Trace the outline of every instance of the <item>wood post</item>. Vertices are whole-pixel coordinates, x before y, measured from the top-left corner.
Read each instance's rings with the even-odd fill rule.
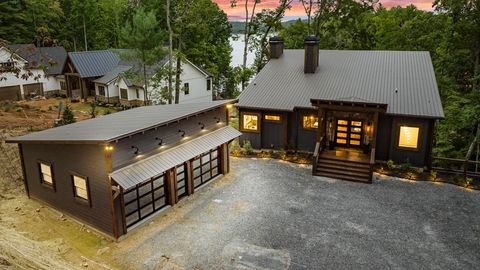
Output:
[[[166,179],[167,197],[167,203],[172,206],[178,202],[177,186],[176,177],[176,172],[175,168],[173,168],[166,171]]]
[[[374,113],[373,130],[372,138],[372,142],[371,149],[376,148],[376,141],[377,137],[378,123],[379,114],[378,111]]]
[[[23,153],[23,146],[20,142],[18,145],[19,149],[19,155],[21,163],[22,169],[23,180],[26,193],[27,193],[28,198],[30,198],[29,188],[28,185],[26,173],[24,158]]]
[[[189,161],[185,162],[185,169],[184,167],[185,173],[185,179],[186,191],[187,195],[191,195],[194,194],[194,186],[193,177],[192,164],[191,160],[187,160]]]
[[[228,143],[221,144],[219,153],[220,161],[219,159],[220,165],[219,163],[220,173],[221,173],[225,175],[229,173],[229,158]]]

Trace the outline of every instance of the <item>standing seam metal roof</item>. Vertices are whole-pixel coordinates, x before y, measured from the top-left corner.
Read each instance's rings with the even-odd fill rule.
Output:
[[[216,108],[235,101],[236,100],[219,100],[209,102],[178,104],[150,106],[140,107],[103,116],[71,124],[29,134],[6,140],[10,143],[27,142],[55,142],[68,143],[72,142],[95,143],[110,142],[154,127],[163,125],[198,113]]]
[[[202,136],[195,138],[190,141],[186,142],[140,161],[117,170],[111,173],[109,176],[125,189],[127,189],[159,175],[167,170],[176,166],[222,144],[230,141],[240,136],[242,134],[235,129],[227,126],[216,130]]]
[[[101,50],[97,51],[73,52],[67,53],[72,62],[75,67],[79,73],[81,78],[98,77],[103,76],[110,71],[119,64],[121,60],[119,56],[109,50]]]
[[[435,118],[443,118],[444,114],[432,63],[428,52],[397,51],[359,51],[337,50],[319,50],[319,66],[315,74],[305,74],[303,70],[304,60],[304,50],[285,50],[283,55],[278,59],[271,59],[247,88],[239,97],[238,107],[292,111],[296,108],[312,108],[310,99],[336,100],[343,101],[360,100],[388,105],[387,114]]]

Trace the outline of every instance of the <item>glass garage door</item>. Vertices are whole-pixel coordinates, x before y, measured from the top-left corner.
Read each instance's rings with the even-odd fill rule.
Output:
[[[178,165],[176,168],[177,174],[177,184],[178,198],[180,199],[184,198],[187,194],[186,185],[186,175],[185,166],[183,163],[182,165]]]
[[[219,175],[219,149],[215,148],[201,155],[194,159],[192,163],[193,173],[194,188],[199,187],[208,182],[212,179]]]
[[[165,174],[160,175],[160,176],[153,178],[125,191],[123,195],[124,199],[125,212],[126,224],[127,228],[132,226],[163,208],[167,205],[165,185]]]

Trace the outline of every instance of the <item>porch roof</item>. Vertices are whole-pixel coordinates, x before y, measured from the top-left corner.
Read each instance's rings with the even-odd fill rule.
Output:
[[[121,186],[125,189],[127,189],[159,175],[167,170],[172,168],[201,154],[224,143],[228,142],[240,136],[242,134],[232,127],[226,126],[199,137],[193,139],[189,141],[137,162],[117,170],[111,173],[110,177]]]

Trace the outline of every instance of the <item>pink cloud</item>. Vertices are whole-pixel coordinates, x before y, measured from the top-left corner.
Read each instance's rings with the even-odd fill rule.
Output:
[[[221,9],[225,11],[231,20],[236,20],[243,19],[245,15],[244,10],[244,0],[238,0],[238,6],[234,8],[231,7],[230,0],[212,0],[217,3]],[[398,6],[404,7],[412,4],[416,5],[419,9],[428,10],[432,10],[432,0],[379,0],[383,5],[388,8]],[[286,12],[286,16],[306,16],[302,5],[299,0],[294,0],[294,2],[291,9]],[[277,6],[279,1],[277,0],[264,0],[259,4],[257,6],[257,10],[261,10],[263,8],[273,8]],[[253,4],[253,0],[249,0],[250,4],[250,8]]]

